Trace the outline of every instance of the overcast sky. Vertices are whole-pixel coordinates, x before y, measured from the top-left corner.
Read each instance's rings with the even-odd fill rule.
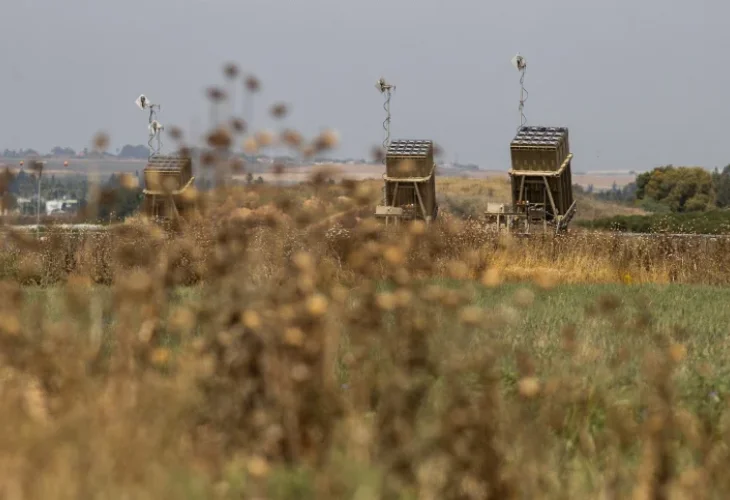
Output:
[[[282,100],[292,105],[287,124],[310,137],[326,126],[337,129],[342,139],[337,156],[367,157],[371,148],[383,141],[383,97],[373,86],[381,75],[397,86],[392,103],[392,138],[432,139],[442,146],[448,159],[479,163],[482,168],[508,169],[509,145],[519,123],[519,74],[509,61],[519,51],[529,62],[524,85],[530,94],[524,109],[529,125],[568,126],[575,170],[645,170],[661,164],[719,166],[730,163],[730,104],[727,98],[730,80],[725,48],[730,45],[730,2],[717,0],[674,1],[646,0],[535,0],[513,1],[459,0],[99,0],[25,0],[3,2],[0,35],[3,99],[0,126],[0,148],[34,148],[44,152],[57,145],[83,149],[98,129],[110,133],[113,151],[123,143],[147,143],[147,116],[133,104],[140,92],[161,103],[160,122],[182,126],[185,131],[201,133],[210,121],[204,89],[211,84],[223,84],[222,65],[229,60],[259,77],[264,87],[255,104],[255,127],[272,127],[265,112],[271,103]]]

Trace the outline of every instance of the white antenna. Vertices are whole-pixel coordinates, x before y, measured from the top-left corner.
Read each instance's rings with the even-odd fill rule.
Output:
[[[390,142],[390,123],[391,119],[390,106],[391,92],[395,90],[395,86],[387,83],[384,78],[381,77],[376,83],[376,87],[382,94],[386,94],[386,100],[385,98],[384,108],[386,112],[386,119],[383,123],[386,135],[383,145],[386,153]]]
[[[523,112],[524,105],[529,95],[524,86],[524,81],[527,65],[525,58],[518,53],[512,59],[513,66],[521,73],[520,82],[521,88],[519,109],[520,115],[520,125],[518,130],[525,126],[527,122],[526,118]]]
[[[160,109],[160,104],[153,104],[143,93],[136,99],[135,104],[142,110],[149,109],[149,126],[148,124],[149,136],[148,145],[150,149],[149,157],[159,154],[162,145],[161,142],[161,133],[164,127],[156,118],[156,110]],[[155,149],[152,143],[155,138],[157,139],[157,145]]]

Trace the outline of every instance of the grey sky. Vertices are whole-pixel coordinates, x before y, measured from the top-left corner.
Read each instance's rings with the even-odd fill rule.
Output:
[[[259,76],[264,88],[256,103],[256,127],[273,126],[264,112],[273,101],[285,100],[293,106],[286,124],[311,137],[324,127],[337,128],[342,140],[337,156],[367,157],[372,146],[382,142],[383,98],[373,86],[381,74],[397,86],[392,103],[392,138],[431,138],[442,146],[448,159],[478,162],[483,168],[508,169],[509,144],[518,124],[519,75],[509,61],[518,50],[529,61],[525,84],[530,95],[525,108],[528,124],[569,126],[575,170],[646,169],[662,164],[720,166],[730,162],[726,100],[730,77],[722,50],[730,41],[727,25],[730,3],[724,1],[596,0],[509,1],[446,0],[160,0],[154,1],[26,0],[4,3],[0,37],[3,97],[0,148],[32,147],[46,152],[55,145],[83,148],[99,128],[110,133],[113,149],[126,143],[146,143],[146,115],[133,105],[140,92],[162,103],[161,122],[203,132],[209,117],[204,91],[209,84],[223,83],[221,67],[228,60]]]

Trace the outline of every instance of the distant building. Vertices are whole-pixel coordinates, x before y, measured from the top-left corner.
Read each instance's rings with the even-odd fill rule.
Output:
[[[15,212],[17,213],[26,215],[31,214],[35,214],[36,210],[36,202],[35,197],[31,198],[19,197],[16,200],[16,208]]]
[[[45,205],[46,209],[46,215],[62,215],[74,213],[78,210],[78,200],[72,199],[61,199],[59,200],[50,200],[46,201]]]

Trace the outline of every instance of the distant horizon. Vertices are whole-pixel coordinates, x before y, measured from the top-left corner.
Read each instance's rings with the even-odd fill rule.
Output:
[[[142,169],[146,163],[148,158],[121,158],[111,155],[101,158],[76,158],[69,162],[68,166],[64,166],[64,161],[68,160],[68,157],[48,157],[49,163],[48,170],[62,175],[86,174],[95,167],[95,163],[101,163],[101,170],[107,174],[129,172],[129,168]],[[362,163],[355,161],[352,165],[336,158],[316,162],[304,163],[288,163],[287,168],[306,172],[324,165],[345,166],[351,175],[358,177],[365,176],[367,171],[380,169],[379,162]],[[448,168],[440,175],[444,177],[465,176],[478,179],[493,175],[506,175],[510,167],[498,168],[460,169],[456,167],[451,167],[449,162],[442,163]],[[599,177],[603,179],[633,177],[646,171],[632,170],[617,170],[583,171],[574,169],[572,175],[581,178]],[[16,157],[7,158],[0,155],[0,166],[5,167],[15,166],[20,169],[18,162],[22,160]],[[257,170],[252,170],[255,176],[262,172],[260,168],[266,168],[268,163],[255,163]],[[115,169],[115,164],[122,165],[130,165],[128,168]],[[366,168],[366,171],[358,170],[358,166]],[[375,178],[378,176],[373,172],[370,178]],[[618,185],[624,185],[627,183],[622,181]],[[74,168],[79,166],[83,168],[79,170]],[[586,185],[590,183],[580,183]]]
[[[681,167],[699,167],[709,171],[721,170],[730,164],[730,159],[727,164],[711,166],[696,164],[683,164],[675,163],[655,164],[649,167],[637,168],[605,169],[587,170],[574,167],[573,175],[582,172],[595,175],[599,174],[634,173],[648,172],[656,168],[668,166]],[[0,160],[30,159],[33,155],[13,156],[5,156],[4,151],[24,151],[31,150],[37,152],[38,156],[42,158],[65,159],[72,158],[80,160],[88,160],[99,152],[92,151],[87,146],[88,154],[83,154],[84,148],[76,149],[70,146],[53,146],[75,150],[75,154],[61,155],[55,155],[51,152],[40,152],[34,148],[0,148]],[[317,157],[303,162],[303,164],[318,162],[345,163],[350,162],[371,165],[378,164],[380,160],[368,158],[359,158],[332,156],[328,157]],[[441,164],[469,166],[475,165],[478,170],[488,172],[496,172],[509,169],[508,165],[502,168],[489,168],[475,162],[468,161],[464,162],[441,158],[435,162]],[[252,155],[245,153],[241,148],[233,151],[236,155],[244,155],[258,159],[288,158],[295,159],[292,155],[282,153],[278,154],[257,153]],[[122,161],[137,161],[144,162],[148,158],[129,156],[120,157],[118,153],[107,150],[100,153],[107,158]],[[129,143],[115,149],[121,150],[126,146],[137,148],[143,147],[145,150],[149,147],[145,144],[133,144]],[[175,151],[164,151],[160,154],[173,154]],[[204,145],[191,148],[205,149]],[[460,155],[456,154],[451,157],[458,159]]]
[[[258,153],[254,155],[247,154],[240,149],[233,152],[237,155],[245,155],[260,160],[271,160],[278,157],[298,161],[303,165],[309,165],[316,163],[352,164],[377,165],[380,161],[375,159],[367,158],[358,158],[331,156],[316,157],[305,161],[297,160],[291,155]],[[730,164],[730,160],[727,164],[709,167],[705,165],[691,164],[656,164],[648,167],[640,168],[600,169],[592,170],[579,168],[579,164],[573,166],[573,175],[606,175],[629,174],[634,175],[650,171],[656,168],[667,166],[682,167],[699,167],[711,172],[716,169],[721,170]],[[26,150],[36,151],[41,158],[61,160],[66,159],[72,159],[82,161],[94,161],[93,155],[100,154],[92,151],[87,146],[88,156],[83,154],[84,147],[78,150],[69,146],[54,146],[54,148],[69,148],[76,154],[60,155],[55,155],[51,152],[39,152],[34,148],[0,148],[0,164],[4,160],[22,160],[32,158],[32,156],[7,156],[3,153],[8,150],[16,152]],[[473,162],[455,162],[451,160],[441,158],[435,162],[441,165],[458,165],[464,167],[475,166],[480,172],[501,172],[509,170],[509,165],[499,168],[489,167]],[[139,156],[121,156],[117,153],[108,150],[101,153],[106,159],[113,161],[138,162],[145,162],[148,158]],[[125,146],[148,149],[146,144],[133,144],[129,143],[117,148],[121,151]],[[174,151],[165,151],[160,154],[170,154]],[[452,158],[460,158],[457,153]],[[204,149],[203,145],[196,148]]]
[[[652,169],[671,165],[657,165],[643,169],[618,169],[584,170],[573,167],[573,175],[614,175],[619,174],[636,175],[653,170]],[[305,161],[296,160],[303,166],[307,166],[317,163],[345,164],[349,162],[354,165],[366,165],[370,166],[377,165],[380,161],[363,158],[346,158],[331,157],[323,159],[313,159]],[[506,172],[511,167],[507,166],[500,168],[489,168],[475,163],[455,163],[449,160],[439,160],[435,163],[442,165],[459,165],[466,168],[474,164],[479,171],[487,173],[492,172]],[[102,153],[108,161],[132,162],[145,163],[148,158],[136,157],[120,157],[114,153],[107,151]],[[56,155],[49,153],[39,153],[39,158],[47,158],[61,161],[62,160],[72,158],[79,161],[94,161],[98,159],[82,156]],[[698,165],[683,165],[673,164],[674,167],[699,167],[712,172],[716,168],[721,171],[725,166],[709,167]],[[285,155],[260,154],[248,155],[258,159],[271,160]],[[24,156],[4,156],[0,150],[0,160],[22,160],[30,157]],[[244,154],[240,150],[235,154]]]

